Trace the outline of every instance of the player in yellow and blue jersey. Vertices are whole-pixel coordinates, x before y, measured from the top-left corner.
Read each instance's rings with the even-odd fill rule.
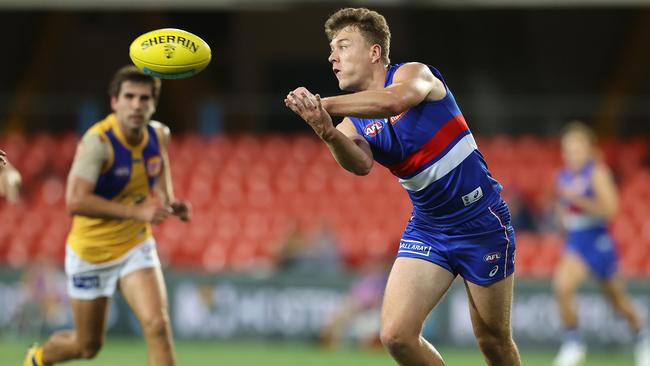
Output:
[[[132,66],[126,66],[116,73],[108,88],[113,113],[91,127],[84,135],[78,147],[67,182],[66,203],[68,211],[75,217],[67,240],[65,266],[75,325],[75,329],[56,332],[41,346],[32,346],[25,359],[24,365],[42,366],[79,358],[93,358],[102,346],[110,298],[118,287],[140,322],[147,342],[149,365],[175,365],[172,333],[167,308],[167,294],[150,224],[159,224],[172,214],[185,221],[190,219],[190,207],[188,203],[176,200],[173,192],[167,148],[170,138],[169,127],[152,119],[160,91],[160,80],[144,73]]]

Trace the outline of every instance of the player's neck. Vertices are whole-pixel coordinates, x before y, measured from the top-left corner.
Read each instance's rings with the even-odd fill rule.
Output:
[[[142,128],[130,128],[120,123],[119,127],[126,141],[129,145],[136,146],[141,143],[144,136],[144,132]]]
[[[384,89],[385,85],[386,76],[388,71],[388,65],[386,65],[382,64],[373,65],[369,81],[364,90],[379,90]]]
[[[568,169],[574,172],[578,172],[583,170],[592,160],[590,159],[585,159],[587,160],[571,163],[572,164],[567,163],[566,165]]]

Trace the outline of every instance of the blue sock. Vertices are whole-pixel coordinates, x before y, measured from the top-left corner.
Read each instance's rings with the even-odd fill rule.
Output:
[[[567,343],[572,342],[578,343],[582,343],[583,341],[582,337],[580,333],[577,328],[566,328],[564,334],[563,340]]]

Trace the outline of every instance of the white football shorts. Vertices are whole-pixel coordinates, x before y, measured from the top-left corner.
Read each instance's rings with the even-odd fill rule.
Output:
[[[132,272],[145,268],[160,267],[160,262],[157,253],[155,239],[151,237],[133,248],[120,258],[113,261],[102,263],[93,263],[82,260],[69,246],[66,246],[65,266],[68,294],[71,299],[91,300],[103,297],[111,297],[115,292],[119,280]]]

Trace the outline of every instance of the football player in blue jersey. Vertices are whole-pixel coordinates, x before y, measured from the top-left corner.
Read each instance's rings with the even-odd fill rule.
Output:
[[[330,43],[331,51],[328,59],[341,89],[352,93],[324,98],[303,87],[291,91],[285,99],[285,105],[302,118],[325,143],[340,166],[357,175],[368,175],[375,161],[391,170],[408,193],[414,206],[412,217],[400,241],[399,249],[389,277],[382,305],[380,339],[392,356],[400,365],[444,365],[443,356],[420,334],[424,320],[445,294],[458,275],[464,279],[475,336],[488,364],[515,366],[522,364],[511,331],[511,314],[515,243],[508,208],[500,196],[501,185],[493,179],[459,108],[439,71],[430,66],[415,62],[394,65],[389,62],[390,32],[384,16],[364,8],[346,8],[334,13],[324,25]],[[331,116],[345,117],[335,128]]]
[[[556,269],[554,276],[554,288],[560,314],[565,330],[562,346],[554,361],[554,366],[574,366],[583,364],[586,357],[586,346],[578,330],[578,321],[575,294],[578,288],[591,273],[597,279],[605,296],[610,300],[615,310],[627,320],[637,339],[636,352],[637,366],[650,366],[650,342],[641,320],[617,273],[617,252],[608,229],[609,222],[616,213],[618,200],[616,187],[612,175],[606,165],[599,161],[595,147],[595,133],[584,123],[575,121],[569,124],[563,132],[561,143],[565,167],[559,174],[557,182],[561,220],[566,232],[566,244],[565,251]]]

